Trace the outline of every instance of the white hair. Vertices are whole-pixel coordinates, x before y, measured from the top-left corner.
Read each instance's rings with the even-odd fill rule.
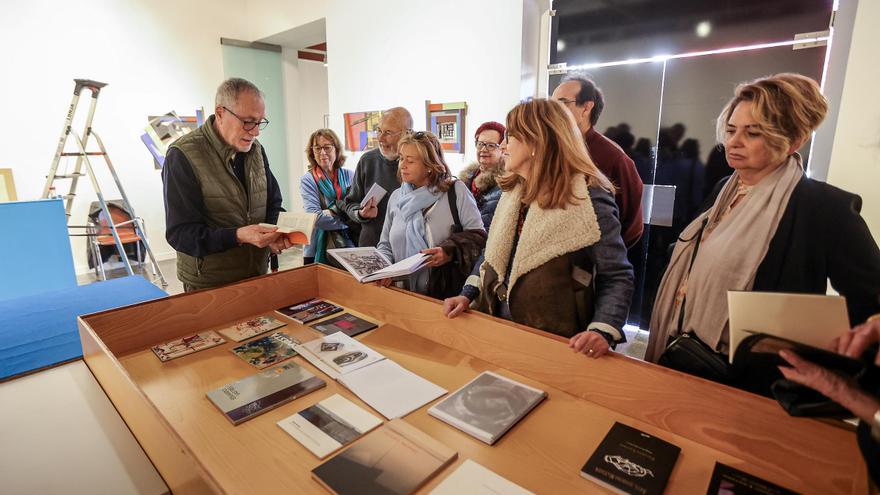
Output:
[[[235,105],[240,94],[244,92],[254,92],[262,98],[264,98],[263,93],[252,83],[242,78],[229,78],[219,85],[215,98],[215,106],[231,107]]]

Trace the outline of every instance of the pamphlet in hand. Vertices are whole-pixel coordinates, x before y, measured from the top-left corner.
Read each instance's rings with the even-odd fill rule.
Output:
[[[365,195],[363,199],[360,203],[360,207],[364,208],[371,198],[375,198],[374,204],[378,207],[379,202],[383,199],[387,192],[382,186],[377,183],[373,183],[372,185]]]
[[[743,340],[750,335],[760,333],[783,338],[818,348],[828,348],[833,339],[848,332],[850,327],[848,312],[845,297],[807,294],[758,292],[752,291],[728,291],[729,319],[729,362],[734,363],[734,356]]]
[[[330,249],[326,251],[332,256],[360,282],[364,283],[389,278],[410,275],[422,269],[430,258],[430,255],[419,253],[393,264],[380,252],[375,247],[360,247],[355,248]]]
[[[297,212],[281,212],[276,225],[261,223],[259,225],[266,228],[277,227],[277,231],[286,234],[287,238],[291,243],[298,244],[310,244],[312,235],[317,218],[317,213]]]

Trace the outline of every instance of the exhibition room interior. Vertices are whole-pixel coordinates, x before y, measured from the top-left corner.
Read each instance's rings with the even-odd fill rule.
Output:
[[[880,99],[877,95],[880,0],[375,0],[77,0],[4,2],[0,28],[6,70],[0,84],[5,99],[0,166],[0,393],[5,406],[0,418],[0,493],[723,493],[722,486],[764,486],[768,493],[873,493],[870,459],[862,459],[853,413],[827,418],[798,418],[779,396],[762,396],[651,363],[651,323],[672,248],[686,226],[711,206],[731,169],[716,131],[716,120],[739,84],[780,73],[798,73],[816,82],[829,105],[823,121],[796,146],[805,176],[859,196],[859,214],[874,240],[880,238]],[[591,126],[632,163],[641,194],[641,236],[633,245],[617,239],[632,270],[632,292],[619,337],[598,331],[614,350],[596,359],[570,349],[569,337],[522,323],[503,293],[494,309],[447,318],[443,301],[396,284],[360,283],[366,274],[320,247],[329,242],[319,215],[341,216],[321,188],[316,131],[329,128],[337,136],[336,153],[357,181],[359,164],[388,157],[378,143],[400,106],[413,118],[403,135],[414,143],[430,132],[451,175],[465,179],[486,149],[482,123],[507,121],[510,110],[549,98],[562,83],[584,75],[601,90],[604,109]],[[216,114],[259,128],[256,139],[276,183],[284,218],[249,223],[310,222],[303,238],[287,236],[249,251],[251,259],[275,250],[268,273],[203,287],[194,282],[215,258],[180,253],[169,223],[168,162],[190,152],[169,145],[189,135],[225,139]],[[215,101],[221,82],[243,78],[260,89],[266,124],[243,119]],[[847,307],[831,282],[808,314]],[[651,454],[652,464],[612,453],[614,441]],[[511,418],[494,423],[469,408],[479,401],[484,408],[503,407]],[[318,226],[303,178],[315,177]],[[635,483],[597,467],[600,454]],[[513,134],[495,132],[504,160]],[[226,162],[230,171],[252,150],[248,146]],[[230,249],[253,248],[233,230]],[[520,204],[520,231],[530,208]],[[465,221],[453,211],[453,233]],[[511,258],[506,277],[521,267]],[[410,455],[387,446],[405,443]],[[268,384],[269,374],[290,382]],[[495,242],[490,228],[481,246]]]

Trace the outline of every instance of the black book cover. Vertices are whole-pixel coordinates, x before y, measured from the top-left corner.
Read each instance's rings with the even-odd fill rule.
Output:
[[[644,495],[661,495],[664,490],[680,452],[680,448],[663,440],[621,423],[615,423],[581,471],[582,476],[620,493]]]
[[[325,335],[330,335],[337,332],[342,332],[351,337],[355,336],[377,327],[377,325],[369,321],[360,318],[349,313],[346,313],[314,325],[313,327]]]
[[[707,495],[798,495],[797,492],[792,491],[719,462],[716,462],[707,492]]]

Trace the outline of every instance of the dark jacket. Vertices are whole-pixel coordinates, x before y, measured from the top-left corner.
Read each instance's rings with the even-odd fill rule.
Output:
[[[485,229],[489,230],[497,205],[502,193],[501,189],[496,180],[501,171],[499,170],[494,173],[480,172],[479,163],[474,162],[460,172],[459,177],[472,192],[479,208]]]
[[[766,254],[758,268],[752,291],[826,294],[829,279],[832,287],[846,299],[850,321],[853,326],[862,323],[870,316],[880,311],[880,251],[860,213],[862,201],[859,196],[804,176],[794,189]],[[717,185],[705,204],[711,205],[726,181]]]
[[[401,186],[397,176],[398,160],[388,160],[381,155],[380,150],[376,148],[365,153],[358,162],[349,192],[341,203],[341,208],[349,218],[362,224],[358,245],[362,247],[376,246],[379,242],[386,214],[388,201],[392,193]],[[361,201],[374,183],[377,183],[387,191],[385,195],[378,205],[378,216],[372,219],[363,219],[359,214]]]
[[[595,188],[587,188],[584,181],[573,191],[580,197],[590,196],[588,201],[562,209],[542,210],[535,204],[531,205],[518,240],[514,243],[519,206],[519,196],[501,197],[480,271],[480,293],[476,300],[476,310],[503,317],[497,307],[507,299],[513,321],[567,337],[589,328],[595,328],[610,333],[616,342],[624,341],[623,327],[633,291],[633,270],[627,259],[614,200],[608,192]]]
[[[627,247],[632,247],[641,237],[643,230],[642,198],[643,184],[638,172],[634,163],[617,144],[601,134],[591,127],[585,135],[585,143],[589,154],[599,169],[614,185],[617,190],[614,198],[619,211],[622,237]]]

